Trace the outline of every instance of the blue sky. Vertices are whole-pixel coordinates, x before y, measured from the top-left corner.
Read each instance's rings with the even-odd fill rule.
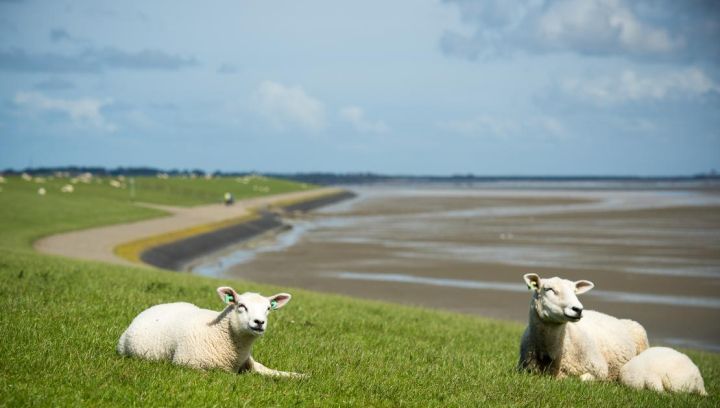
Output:
[[[0,168],[69,165],[146,166],[216,170],[376,172],[402,174],[559,175],[675,175],[720,170],[720,3],[713,1],[582,0],[480,1],[272,1],[70,1],[0,0]]]

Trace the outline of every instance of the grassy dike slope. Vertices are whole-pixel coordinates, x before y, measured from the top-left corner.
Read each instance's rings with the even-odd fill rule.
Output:
[[[289,406],[293,405],[414,406],[658,406],[720,406],[720,355],[690,351],[704,375],[710,398],[687,395],[672,396],[633,391],[614,384],[585,384],[575,380],[556,381],[545,377],[517,374],[514,369],[522,326],[473,317],[244,282],[213,279],[177,273],[70,260],[35,254],[29,247],[34,238],[64,230],[154,216],[157,212],[136,208],[123,201],[100,196],[92,200],[79,194],[62,196],[57,193],[41,197],[17,179],[11,179],[0,194],[0,330],[0,405],[89,406],[116,405],[157,406]],[[164,363],[121,358],[113,351],[118,337],[136,314],[153,304],[183,300],[214,309],[221,307],[214,288],[228,284],[241,291],[252,290],[267,294],[285,290],[295,295],[289,306],[272,314],[267,335],[257,342],[253,353],[257,360],[272,368],[310,373],[308,380],[275,380],[259,376],[197,371]]]

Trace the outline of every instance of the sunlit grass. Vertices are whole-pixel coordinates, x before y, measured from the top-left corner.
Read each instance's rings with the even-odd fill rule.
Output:
[[[16,177],[5,177],[5,182],[0,184],[0,221],[0,247],[9,247],[17,249],[29,249],[31,242],[52,232],[73,230],[161,216],[164,212],[134,205],[135,202],[181,206],[197,205],[221,202],[225,192],[231,192],[236,199],[265,196],[275,194],[312,189],[316,186],[259,176],[250,176],[235,178],[216,178],[208,180],[201,178],[177,178],[161,179],[154,177],[133,178],[136,186],[132,194],[129,178],[92,177],[87,184],[72,177],[37,177],[29,181]],[[61,192],[62,186],[72,185],[74,190],[71,194]],[[121,187],[111,187],[110,181],[114,181]],[[46,190],[44,195],[37,194],[40,188]]]
[[[38,197],[35,185],[14,189],[10,180],[0,194],[0,307],[4,311],[0,323],[0,406],[86,406],[117,405],[128,406],[488,406],[720,406],[720,355],[689,351],[703,373],[710,398],[687,395],[670,396],[630,390],[615,384],[588,384],[572,379],[559,382],[546,377],[518,374],[514,369],[522,325],[468,316],[244,282],[221,280],[150,269],[115,266],[34,254],[30,249],[31,239],[54,232],[154,216],[159,214],[104,195],[82,195],[80,186],[74,194],[49,193]],[[218,371],[202,372],[168,364],[119,357],[114,351],[118,337],[137,313],[154,304],[186,300],[215,310],[221,306],[213,290],[219,285],[230,285],[241,291],[251,290],[269,294],[284,290],[294,295],[289,305],[271,315],[268,334],[255,345],[254,357],[268,367],[311,374],[307,380],[277,380],[254,375],[237,375]]]

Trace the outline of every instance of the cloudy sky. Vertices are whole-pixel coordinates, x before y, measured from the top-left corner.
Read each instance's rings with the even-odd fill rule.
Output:
[[[0,168],[61,165],[148,166],[216,170],[381,172],[399,174],[566,175],[675,175],[720,170],[720,3],[712,0],[513,0],[481,1],[459,0],[331,1],[298,0],[168,1],[80,1],[0,0]]]

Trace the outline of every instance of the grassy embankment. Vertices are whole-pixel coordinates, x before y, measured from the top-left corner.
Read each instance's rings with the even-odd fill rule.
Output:
[[[0,199],[0,307],[3,311],[0,326],[0,405],[75,406],[79,405],[206,406],[288,406],[292,405],[417,406],[517,405],[536,406],[720,406],[720,355],[690,351],[705,377],[709,398],[686,395],[671,396],[633,391],[614,384],[585,384],[573,379],[558,382],[544,377],[518,374],[513,370],[522,326],[473,317],[242,282],[213,279],[163,271],[70,260],[33,253],[30,245],[34,239],[55,232],[157,216],[160,212],[131,206],[126,191],[95,185],[86,192],[81,183],[73,194],[61,195],[46,184],[47,196],[36,195],[37,185],[14,178],[1,186]],[[121,358],[113,352],[118,337],[136,314],[150,305],[181,300],[216,309],[221,305],[213,290],[224,284],[268,294],[285,289],[295,295],[289,306],[271,315],[269,333],[255,345],[256,359],[272,368],[310,373],[308,380],[275,380],[253,375],[235,375],[222,372],[202,372],[163,363]],[[167,190],[142,197],[142,201],[195,205],[204,201]],[[185,185],[187,190],[206,191],[205,180],[162,180]]]

